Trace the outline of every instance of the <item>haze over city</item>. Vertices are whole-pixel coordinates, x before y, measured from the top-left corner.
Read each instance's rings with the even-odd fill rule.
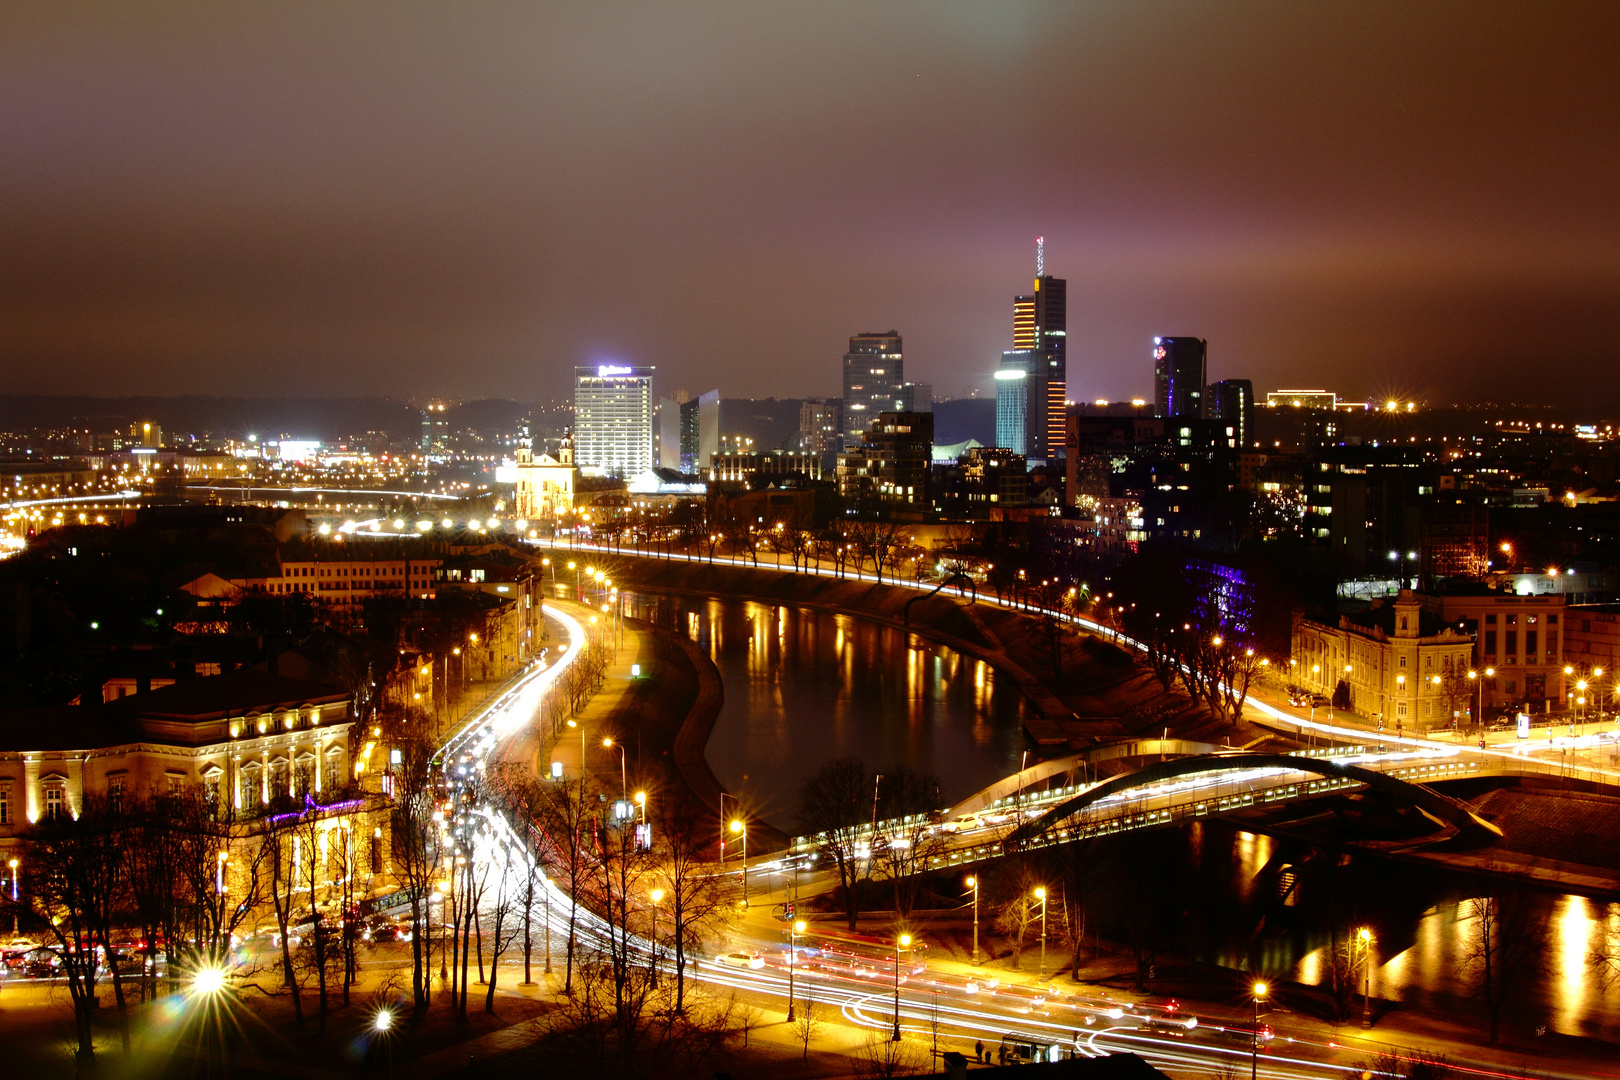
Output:
[[[247,3],[0,5],[0,1039],[10,1076],[111,1080],[382,1076],[412,1080],[999,1080],[1567,1080],[1612,1075],[1620,1034],[1620,111],[1615,4],[1393,3]]]
[[[1033,276],[1033,237],[1047,237],[1049,271],[1070,281],[1071,398],[1144,394],[1153,335],[1190,334],[1209,339],[1211,378],[1246,376],[1260,385],[1329,385],[1352,397],[1519,401],[1617,403],[1617,86],[1607,72],[1620,14],[1605,4],[1142,5],[851,5],[216,6],[172,4],[129,9],[13,3],[0,13],[1,351],[10,392],[562,397],[575,363],[656,364],[666,387],[720,385],[736,397],[829,395],[848,335],[896,327],[907,337],[909,371],[947,397],[987,387],[1004,339],[1008,298]]]

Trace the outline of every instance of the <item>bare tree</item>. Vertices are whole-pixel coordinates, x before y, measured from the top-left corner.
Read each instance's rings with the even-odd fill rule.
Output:
[[[676,980],[673,1008],[678,1014],[686,1008],[686,973],[690,953],[704,933],[715,927],[724,918],[722,879],[706,871],[710,843],[709,820],[687,801],[672,796],[657,800],[654,820],[661,884],[666,891],[671,921],[671,932]]]
[[[827,1021],[818,1010],[811,990],[807,987],[795,1013],[794,1022],[794,1031],[802,1047],[801,1060],[807,1060],[809,1046],[824,1030]]]
[[[1462,961],[1464,968],[1477,976],[1476,992],[1486,1007],[1489,1019],[1489,1042],[1494,1045],[1498,1041],[1500,1022],[1504,1007],[1513,1001],[1543,962],[1539,944],[1543,939],[1543,920],[1529,898],[1519,891],[1505,889],[1489,881],[1483,895],[1467,901],[1461,914],[1472,923]]]
[[[87,1065],[95,1059],[91,1016],[96,1006],[97,944],[111,941],[112,918],[125,900],[124,857],[128,842],[127,821],[98,800],[87,799],[77,819],[66,814],[41,820],[31,831],[33,853],[26,865],[27,882],[20,900],[26,900],[32,920],[47,928],[55,943],[73,1005],[79,1062]],[[123,1006],[117,966],[113,965],[113,978]]]
[[[933,858],[943,853],[947,845],[945,836],[934,827],[931,816],[940,809],[939,782],[933,775],[920,773],[903,763],[883,771],[878,802],[878,814],[886,824],[886,843],[872,853],[893,887],[895,908],[902,918],[909,916],[914,904],[921,877],[928,869]]]
[[[592,855],[594,851],[595,785],[588,777],[561,779],[547,783],[540,822],[546,841],[546,855],[550,861],[561,867],[569,897],[569,912],[564,991],[573,994],[573,979],[578,950],[578,915],[579,901],[592,871]]]
[[[302,1028],[304,1023],[300,986],[295,968],[291,942],[291,929],[294,924],[299,877],[299,861],[295,854],[297,847],[295,838],[296,820],[293,815],[277,815],[266,820],[261,836],[265,851],[265,859],[270,871],[269,893],[278,931],[278,941],[281,953],[283,985],[291,995],[296,1026]]]
[[[507,852],[498,862],[493,871],[495,877],[494,890],[487,910],[491,924],[491,957],[484,1012],[493,1014],[500,959],[517,937],[519,927],[513,922],[516,910],[532,892],[532,876],[524,871],[530,863],[525,853]]]
[[[806,834],[816,842],[822,855],[832,861],[838,873],[848,928],[853,931],[857,927],[860,905],[859,889],[864,875],[860,847],[868,831],[874,795],[872,778],[863,762],[853,756],[828,761],[802,785],[799,795],[798,818]]]
[[[855,1072],[856,1077],[878,1080],[920,1073],[929,1065],[929,1052],[921,1043],[911,1040],[893,1040],[888,1032],[874,1029],[866,1029],[856,1051]]]
[[[383,714],[386,743],[399,753],[399,761],[390,766],[389,781],[392,787],[392,812],[389,831],[393,868],[409,899],[413,1006],[418,1013],[428,1008],[431,992],[431,904],[435,886],[441,879],[442,840],[441,819],[433,789],[433,747],[428,735],[431,720],[420,710]]]

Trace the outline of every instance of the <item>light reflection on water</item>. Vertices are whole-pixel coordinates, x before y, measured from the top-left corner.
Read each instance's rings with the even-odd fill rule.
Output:
[[[899,761],[939,777],[942,805],[951,803],[1016,770],[1026,744],[1021,726],[1025,701],[1017,685],[984,664],[900,630],[825,612],[742,601],[661,598],[658,603],[677,605],[676,623],[709,654],[720,674],[726,697],[707,748],[708,763],[725,789],[741,794],[763,820],[792,833],[797,792],[804,779],[825,761],[845,755],[860,756],[874,771]],[[644,615],[652,597],[631,595],[631,614]]]
[[[1606,951],[1612,956],[1620,929],[1620,904],[1605,903],[1578,896],[1532,893],[1523,894],[1531,914],[1527,924],[1540,936],[1536,967],[1525,974],[1523,988],[1504,1010],[1504,1026],[1523,1029],[1543,1025],[1558,1033],[1620,1039],[1620,981],[1608,978],[1593,956]],[[1387,929],[1373,947],[1372,994],[1436,1011],[1457,1010],[1467,1015],[1484,1016],[1477,993],[1481,972],[1470,959],[1478,941],[1479,919],[1472,901],[1480,892],[1478,879],[1440,872],[1416,871],[1438,902],[1410,915],[1411,923]],[[1289,970],[1300,983],[1322,986],[1329,977],[1329,946],[1307,947],[1292,943],[1286,935],[1262,944],[1268,970]],[[1228,882],[1233,892],[1244,897],[1273,851],[1273,840],[1252,834],[1234,831],[1230,836],[1232,873]],[[1240,964],[1240,951],[1230,942],[1220,951],[1224,963]],[[1372,915],[1372,920],[1388,919],[1398,907],[1398,897],[1388,911]],[[1355,982],[1358,996],[1362,985],[1359,970]],[[1357,864],[1370,869],[1371,859]]]

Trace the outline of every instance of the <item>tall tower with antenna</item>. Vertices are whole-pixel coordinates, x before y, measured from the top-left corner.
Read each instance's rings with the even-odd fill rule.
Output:
[[[1036,238],[1036,272],[1032,293],[1015,297],[1013,347],[1015,351],[1031,353],[1032,363],[1038,363],[1045,372],[1046,401],[1043,420],[1046,431],[1045,443],[1051,458],[1059,454],[1065,445],[1066,365],[1066,280],[1046,275],[1044,261],[1044,236]]]

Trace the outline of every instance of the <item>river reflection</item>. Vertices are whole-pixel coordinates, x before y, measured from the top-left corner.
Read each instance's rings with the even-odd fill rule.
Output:
[[[1423,866],[1316,851],[1298,844],[1209,823],[1135,838],[1146,847],[1135,856],[1152,861],[1172,889],[1199,900],[1189,908],[1177,944],[1202,960],[1236,970],[1325,987],[1329,984],[1333,936],[1342,942],[1357,926],[1368,925],[1375,935],[1370,987],[1375,997],[1403,1002],[1436,1014],[1477,1020],[1483,1032],[1485,1009],[1477,993],[1481,972],[1472,960],[1481,924],[1472,900],[1481,894],[1480,880]],[[1535,941],[1521,987],[1503,1011],[1503,1028],[1523,1031],[1540,1026],[1565,1034],[1620,1040],[1620,985],[1592,960],[1620,939],[1620,905],[1569,895],[1527,892],[1512,897],[1525,912],[1519,931]],[[1358,966],[1355,979],[1358,1008],[1363,976]],[[1120,934],[1123,918],[1116,912],[1111,929]]]
[[[900,630],[828,612],[743,601],[687,599],[632,595],[630,613],[648,618],[651,604],[663,605],[660,621],[680,628],[712,657],[723,682],[726,698],[707,748],[708,762],[723,786],[746,799],[755,815],[791,834],[797,793],[804,779],[827,760],[851,754],[875,770],[900,761],[939,778],[941,804],[949,804],[1018,769],[1026,743],[1021,726],[1025,701],[1017,685],[984,663]]]

